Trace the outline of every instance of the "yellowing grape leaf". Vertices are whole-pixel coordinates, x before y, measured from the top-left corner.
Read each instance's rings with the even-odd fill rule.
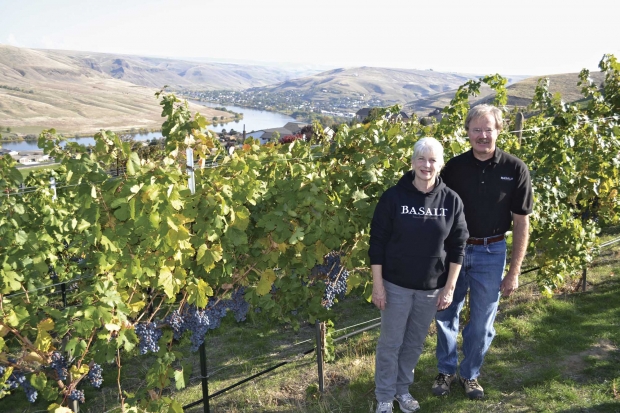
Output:
[[[276,275],[273,270],[269,269],[261,273],[261,278],[257,286],[256,290],[257,294],[262,296],[268,293],[271,289],[271,287],[276,278]]]

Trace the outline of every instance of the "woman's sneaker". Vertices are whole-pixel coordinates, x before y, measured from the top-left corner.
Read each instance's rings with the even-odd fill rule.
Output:
[[[456,378],[456,374],[447,374],[439,373],[436,377],[432,386],[432,393],[437,396],[441,396],[446,395],[450,393],[450,388],[451,384]]]
[[[399,404],[400,410],[404,413],[411,413],[416,411],[420,409],[419,403],[413,398],[411,394],[408,393],[394,396],[396,400]]]
[[[379,402],[377,406],[375,413],[392,413],[393,411],[393,406],[392,402]]]
[[[467,396],[472,400],[481,399],[484,397],[484,392],[482,387],[477,381],[477,379],[468,379],[460,378],[460,382],[464,389]]]

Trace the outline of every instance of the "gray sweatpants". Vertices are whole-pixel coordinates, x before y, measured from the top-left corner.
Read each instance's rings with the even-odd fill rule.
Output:
[[[386,402],[393,401],[395,395],[409,393],[409,386],[413,383],[415,367],[423,350],[423,346],[430,324],[435,316],[437,297],[440,290],[414,290],[401,287],[384,280],[387,302],[385,308],[381,313],[381,331],[377,346],[376,355],[375,383],[376,387],[375,394],[378,402]]]

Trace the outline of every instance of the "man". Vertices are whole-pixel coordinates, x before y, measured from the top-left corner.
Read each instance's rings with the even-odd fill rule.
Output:
[[[463,357],[459,370],[459,380],[470,400],[484,398],[484,390],[477,380],[486,353],[495,334],[493,326],[500,295],[509,296],[518,288],[518,277],[528,244],[529,228],[529,215],[532,211],[532,192],[529,171],[522,161],[496,147],[496,140],[503,126],[502,113],[498,108],[488,105],[480,105],[470,109],[465,124],[472,149],[450,160],[441,174],[447,186],[455,191],[461,198],[464,204],[465,217],[470,237],[467,242],[463,264],[456,285],[452,304],[445,310],[436,314],[438,374],[432,386],[432,393],[439,396],[449,393],[451,384],[457,377],[457,337],[459,329],[459,315],[469,289],[470,320],[463,330]],[[511,261],[507,275],[503,277],[506,255],[505,234],[509,229],[513,222],[513,243]]]

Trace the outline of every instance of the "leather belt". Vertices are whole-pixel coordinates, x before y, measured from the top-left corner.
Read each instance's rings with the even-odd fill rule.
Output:
[[[505,238],[505,234],[500,234],[502,235],[498,235],[484,238],[478,238],[472,237],[468,238],[466,242],[467,244],[476,245],[486,245],[504,240]]]

